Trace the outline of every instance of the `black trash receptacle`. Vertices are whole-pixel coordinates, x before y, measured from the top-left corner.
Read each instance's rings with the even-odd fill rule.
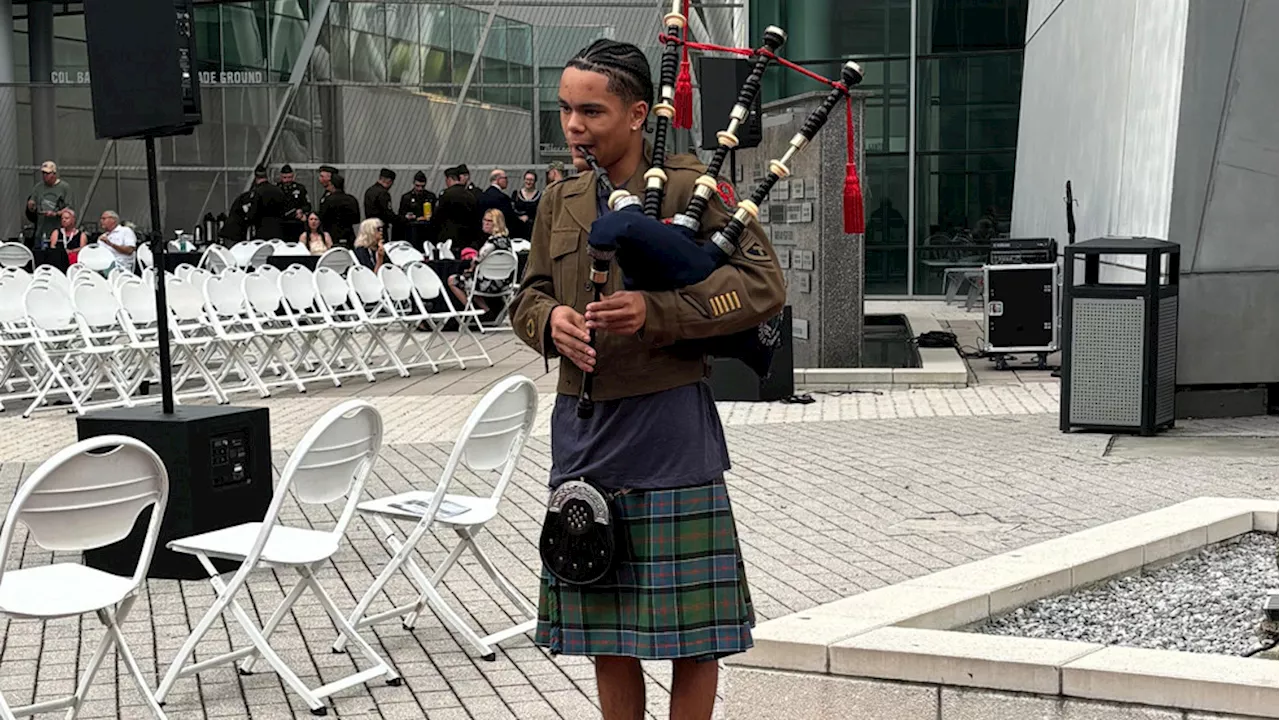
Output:
[[[1180,260],[1179,244],[1149,238],[1103,237],[1066,246],[1063,288],[1063,339],[1060,410],[1060,428],[1063,433],[1075,429],[1151,434],[1174,426]]]

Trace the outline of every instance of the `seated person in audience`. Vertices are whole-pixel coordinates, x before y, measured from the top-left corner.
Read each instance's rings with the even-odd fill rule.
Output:
[[[86,242],[86,235],[77,228],[75,211],[69,208],[64,208],[60,214],[60,224],[58,228],[52,231],[51,235],[41,241],[40,249],[54,249],[61,248],[70,252],[79,250]]]
[[[355,256],[361,264],[376,272],[380,269],[387,259],[383,242],[384,229],[382,221],[376,218],[365,219],[360,225],[355,242]]]
[[[111,250],[114,257],[114,266],[111,272],[118,271],[133,272],[134,268],[135,254],[138,242],[136,235],[132,229],[121,223],[119,214],[112,210],[108,210],[103,212],[100,218],[100,226],[103,230],[97,241]]]
[[[313,255],[321,255],[333,247],[333,243],[330,234],[323,230],[319,216],[314,210],[306,216],[306,231],[298,237],[298,242],[304,246]]]
[[[512,247],[503,212],[495,207],[484,212],[482,223],[482,232],[488,239],[471,262],[470,268],[463,273],[450,276],[448,282],[452,294],[465,306],[471,285],[475,280],[474,275],[476,267],[490,254],[497,250],[510,251]],[[510,278],[500,280],[481,279],[477,288],[481,293],[500,293],[510,285]],[[482,297],[475,297],[475,303],[478,308],[487,311],[488,307]]]

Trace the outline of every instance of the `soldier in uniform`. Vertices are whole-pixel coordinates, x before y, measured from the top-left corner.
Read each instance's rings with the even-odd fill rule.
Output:
[[[451,249],[455,257],[460,257],[462,249],[467,248],[479,249],[485,239],[480,236],[480,225],[476,220],[477,210],[475,196],[464,184],[459,167],[452,167],[445,171],[447,187],[440,196],[432,224],[438,229],[436,241],[442,244],[448,241],[452,241]]]
[[[761,226],[752,219],[744,234],[739,252],[702,282],[672,291],[625,291],[615,264],[602,299],[594,302],[588,239],[592,223],[607,210],[607,198],[578,148],[587,147],[615,185],[643,197],[650,158],[643,137],[654,89],[646,56],[634,45],[601,39],[571,59],[559,85],[560,120],[579,174],[546,187],[534,224],[527,271],[512,307],[515,334],[547,358],[559,357],[559,378],[551,422],[551,487],[579,477],[593,482],[616,503],[625,551],[612,579],[588,586],[563,584],[543,570],[535,642],[554,653],[592,656],[605,720],[641,718],[645,710],[645,685],[640,660],[672,660],[671,718],[710,718],[715,700],[719,659],[752,647],[753,610],[724,478],[730,463],[721,425],[706,376],[707,361],[692,341],[744,331],[779,313],[786,299],[782,272]],[[660,215],[667,219],[686,208],[704,166],[689,154],[666,157],[667,182]],[[701,220],[700,241],[726,225],[731,215],[720,198],[713,196]],[[595,409],[591,418],[580,419],[575,412],[584,373],[593,373]]]
[[[417,171],[414,176],[412,189],[401,196],[398,211],[398,223],[402,229],[397,234],[398,238],[410,241],[416,248],[421,249],[425,243],[433,240],[426,234],[429,228],[427,224],[432,218],[437,202],[437,195],[426,188],[427,177],[423,171]],[[417,224],[418,232],[416,233],[410,231],[411,224]]]
[[[329,180],[329,192],[322,201],[319,216],[323,229],[329,233],[335,245],[352,249],[355,236],[354,227],[361,223],[360,205],[356,198],[345,191],[345,180],[340,173],[333,173]]]
[[[384,167],[380,172],[377,181],[366,190],[363,199],[364,218],[368,219],[373,218],[380,220],[385,228],[389,228],[396,222],[397,217],[392,210],[392,201],[389,189],[393,184],[397,173]],[[389,243],[393,238],[389,231],[384,230],[384,236]]]
[[[299,241],[306,229],[305,220],[311,209],[306,186],[296,182],[294,171],[290,164],[284,164],[280,170],[278,186],[285,196],[284,235],[283,239],[290,242]]]
[[[256,239],[270,240],[275,239],[286,239],[283,224],[285,214],[286,200],[280,188],[268,182],[267,168],[259,166],[254,171],[253,203],[249,211],[249,223],[254,229]]]

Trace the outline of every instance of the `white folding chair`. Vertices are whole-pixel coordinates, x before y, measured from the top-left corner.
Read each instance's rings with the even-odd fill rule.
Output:
[[[86,405],[91,402],[93,393],[105,380],[118,396],[115,400],[92,403],[96,407],[108,407],[120,405],[131,408],[134,404],[130,397],[131,389],[128,379],[136,373],[126,364],[133,354],[129,352],[128,337],[124,333],[120,316],[121,306],[110,286],[105,284],[83,283],[73,289],[72,300],[81,334],[80,361],[83,365],[82,378],[87,385],[83,397]]]
[[[25,308],[25,294],[33,282],[32,276],[20,269],[7,268],[0,271],[0,351],[3,355],[4,367],[0,374],[5,399],[14,400],[32,397],[40,384],[39,363],[33,348],[35,340],[33,327]],[[0,403],[0,411],[5,407]]]
[[[504,250],[494,250],[477,264],[467,297],[465,311],[476,310],[475,298],[501,299],[504,307],[491,326],[485,326],[480,320],[480,315],[469,315],[468,319],[474,321],[481,332],[492,332],[511,329],[509,324],[502,326],[507,316],[517,280],[518,261],[514,253]],[[487,292],[480,287],[484,282],[495,283],[500,290]]]
[[[11,618],[45,621],[94,613],[106,631],[90,658],[72,696],[12,708],[10,716],[0,706],[0,717],[26,716],[67,708],[66,719],[76,718],[109,648],[113,646],[154,717],[167,717],[156,703],[120,628],[132,609],[150,567],[168,497],[168,476],[163,463],[153,450],[135,439],[114,434],[84,440],[63,449],[44,462],[20,487],[8,511],[0,537],[0,614]],[[6,570],[17,524],[25,524],[31,540],[48,552],[77,553],[122,541],[130,534],[140,513],[151,507],[150,519],[133,576],[117,576],[65,558],[54,564]]]
[[[446,355],[451,355],[454,362],[458,363],[460,369],[465,369],[467,360],[484,360],[490,368],[495,364],[479,339],[472,331],[466,316],[477,317],[481,312],[477,310],[459,311],[455,309],[449,293],[435,271],[426,263],[413,263],[406,269],[419,306],[431,331],[427,345],[428,349],[438,339],[446,344]],[[459,335],[469,338],[479,351],[478,355],[459,355],[455,342],[444,335],[443,328],[450,319],[456,321]],[[446,309],[440,312],[429,312],[429,303],[438,298]],[[433,359],[438,363],[446,362],[445,354]]]
[[[254,339],[260,346],[257,354],[259,361],[258,374],[262,376],[273,367],[281,368],[276,372],[280,379],[273,381],[262,380],[269,386],[294,385],[300,393],[306,391],[305,385],[296,373],[294,366],[297,358],[287,359],[280,350],[294,331],[287,319],[279,313],[282,300],[276,275],[260,272],[265,269],[278,270],[271,266],[261,266],[259,271],[246,277],[242,285],[247,307],[247,316],[254,330]]]
[[[138,264],[139,270],[143,270],[154,267],[154,258],[150,243],[146,242],[142,242],[137,247],[135,251],[136,259]]]
[[[239,266],[237,259],[228,248],[215,244],[207,247],[199,262],[199,267],[212,273],[219,273],[226,269]]]
[[[353,252],[345,248],[339,247],[334,247],[322,254],[316,265],[316,271],[325,268],[332,270],[340,276],[344,275],[348,269],[354,265],[358,264]]]
[[[423,253],[419,251],[407,242],[400,242],[387,246],[387,257],[394,266],[401,267],[405,267],[414,262],[422,262],[426,259]]]
[[[160,383],[160,373],[158,353],[158,334],[159,328],[153,290],[142,278],[133,278],[131,282],[122,283],[116,290],[120,305],[120,318],[125,337],[124,343],[134,357],[127,363],[137,369],[130,382],[129,396],[133,396],[144,382]]]
[[[369,341],[361,359],[374,371],[394,370],[402,377],[409,377],[409,371],[386,341],[385,334],[390,326],[401,324],[386,300],[383,285],[378,275],[363,265],[355,265],[347,271],[350,304],[355,315],[363,324]],[[384,355],[384,363],[374,364],[374,348],[380,348]]]
[[[268,264],[268,260],[276,251],[276,247],[268,242],[255,247],[250,257],[246,267],[254,268],[266,265]]]
[[[29,266],[34,267],[34,257],[32,251],[23,244],[14,242],[2,242],[0,246],[0,267],[9,268],[25,268]]]
[[[194,555],[208,573],[218,597],[187,638],[159,686],[156,699],[162,703],[177,679],[206,669],[244,659],[239,671],[249,675],[259,654],[316,715],[325,715],[327,709],[320,699],[383,675],[391,686],[401,684],[401,678],[352,627],[316,579],[317,573],[339,549],[368,475],[382,445],[383,430],[381,416],[369,402],[352,399],[328,411],[305,434],[283,468],[272,502],[262,522],[251,522],[173,541],[166,546],[175,551]],[[314,689],[306,686],[268,643],[275,630],[306,589],[310,589],[342,635],[354,644],[374,667]],[[235,599],[255,569],[293,569],[300,577],[260,630],[251,616]],[[186,666],[188,660],[216,620],[229,609],[251,641],[251,646]],[[279,525],[282,506],[291,489],[299,503],[328,505],[346,499],[331,531]],[[226,583],[210,558],[239,561],[242,565]]]
[[[229,251],[235,262],[235,267],[248,267],[252,259],[254,254],[260,246],[250,241],[242,241],[234,244]]]
[[[181,359],[181,371],[174,379],[175,394],[195,372],[204,380],[205,390],[194,395],[211,394],[219,404],[226,404],[228,399],[207,363],[214,350],[213,346],[218,340],[213,334],[206,322],[203,293],[192,282],[170,277],[166,283],[169,319],[170,342],[176,360]],[[192,272],[193,281],[199,276]]]
[[[391,552],[391,558],[357,605],[348,622],[357,629],[395,617],[402,617],[404,628],[413,629],[418,615],[428,606],[476,649],[486,661],[497,657],[492,647],[501,641],[533,630],[536,625],[536,608],[501,574],[475,540],[496,515],[537,415],[537,391],[531,379],[516,375],[502,380],[482,398],[462,429],[434,491],[412,491],[358,504],[357,509],[373,522]],[[445,603],[436,588],[457,561],[464,550],[469,550],[481,567],[525,619],[512,626],[482,637]],[[418,542],[437,525],[449,526],[458,536],[459,542],[429,578],[412,556]],[[374,615],[366,615],[370,605],[391,578],[403,569],[421,593],[415,601]],[[491,495],[484,497],[448,493],[448,488],[460,464],[477,473],[494,471],[499,475]],[[416,521],[415,528],[401,541],[394,521]],[[332,647],[340,651],[346,642],[340,636]]]
[[[391,264],[385,264],[378,270],[378,275],[383,284],[385,305],[401,328],[401,339],[395,353],[406,368],[429,366],[434,374],[439,372],[439,366],[431,356],[429,350],[429,344],[424,346],[418,339],[417,328],[419,323],[427,321],[429,314],[414,301],[412,284],[403,269]],[[406,359],[401,354],[408,344],[413,344],[418,352]]]
[[[105,274],[115,266],[115,255],[106,247],[96,242],[83,247],[78,254],[77,264],[99,273]]]
[[[295,357],[300,366],[308,369],[314,377],[318,377],[322,369],[337,388],[341,386],[340,378],[328,361],[330,351],[324,337],[328,327],[327,322],[319,310],[313,275],[309,269],[300,265],[292,265],[279,275],[278,284],[283,301],[281,305],[284,315],[295,332],[288,337],[295,347]],[[311,357],[315,358],[319,366],[312,366]]]
[[[212,346],[223,356],[223,365],[218,379],[224,395],[231,392],[256,391],[263,398],[270,396],[270,391],[259,375],[247,351],[252,349],[253,329],[246,316],[247,302],[243,287],[244,273],[230,269],[221,275],[206,279],[203,288],[205,318],[216,339]],[[246,380],[243,385],[228,387],[223,382],[233,370]]]
[[[70,295],[60,285],[41,279],[33,280],[24,297],[24,307],[32,325],[35,341],[31,348],[42,374],[39,389],[22,418],[27,418],[44,403],[51,392],[64,394],[76,413],[83,414],[82,393],[85,385],[76,370],[81,337]]]
[[[360,374],[369,382],[375,382],[375,376],[364,360],[365,354],[360,351],[355,340],[356,334],[365,327],[352,305],[353,301],[348,285],[336,271],[325,267],[317,267],[313,277],[316,305],[327,326],[333,333],[333,343],[328,363],[332,366],[344,366],[349,361],[355,369],[343,375]]]

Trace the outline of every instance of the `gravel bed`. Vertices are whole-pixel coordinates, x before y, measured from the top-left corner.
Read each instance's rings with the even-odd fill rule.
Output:
[[[978,633],[1067,640],[1206,653],[1241,655],[1261,644],[1255,632],[1261,616],[1261,605],[1268,591],[1278,587],[1277,535],[1252,531],[1233,541],[1210,546],[1196,554],[1141,575],[1116,578],[1082,590],[1037,601],[970,629]]]

